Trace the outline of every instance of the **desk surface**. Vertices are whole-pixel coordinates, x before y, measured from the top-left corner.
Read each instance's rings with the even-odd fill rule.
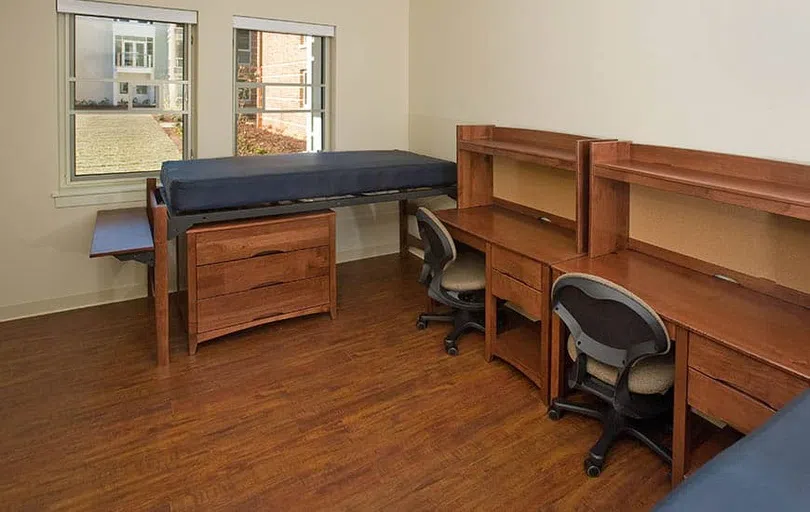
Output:
[[[668,262],[630,250],[626,250],[591,259],[586,256],[554,265],[555,269],[562,272],[579,272],[597,275],[610,280],[628,289],[646,301],[664,318],[764,362],[780,368],[805,380],[810,380],[810,310]]]
[[[96,221],[90,253],[91,258],[104,256],[150,252],[154,250],[152,234],[145,207],[132,208],[98,211]]]
[[[436,215],[449,226],[540,262],[551,264],[577,257],[576,233],[522,214],[517,213],[498,206],[484,206],[480,207],[437,211]]]

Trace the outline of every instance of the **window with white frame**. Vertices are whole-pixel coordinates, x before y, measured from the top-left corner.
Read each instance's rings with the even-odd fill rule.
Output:
[[[328,148],[328,126],[327,119],[329,94],[328,73],[329,42],[334,35],[334,27],[242,17],[234,17],[234,68],[235,155],[272,154],[321,151]]]
[[[58,0],[62,51],[60,71],[62,81],[60,114],[63,130],[63,153],[66,182],[106,178],[138,177],[158,171],[164,161],[191,158],[191,92],[190,31],[197,20],[195,12],[77,0]]]

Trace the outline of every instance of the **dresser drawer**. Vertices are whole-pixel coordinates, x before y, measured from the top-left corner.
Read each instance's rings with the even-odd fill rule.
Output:
[[[511,277],[496,270],[492,270],[492,281],[490,284],[493,295],[511,302],[515,303],[529,315],[537,319],[543,319],[543,307],[542,293],[538,290],[531,287]]]
[[[542,264],[513,252],[493,245],[491,255],[493,268],[538,290],[542,290],[542,276],[543,266]]]
[[[329,274],[330,254],[329,246],[308,249],[202,266],[197,267],[197,299],[204,299],[221,295],[261,288],[283,283],[325,275]]]
[[[690,368],[688,372],[688,400],[689,404],[704,413],[724,421],[739,431],[747,434],[765,422],[776,412],[764,404],[745,394]]]
[[[197,244],[196,249],[197,265],[203,265],[276,254],[309,248],[329,245],[330,241],[329,217],[335,213],[330,212],[303,216],[271,218],[250,222],[243,222],[237,227],[230,223],[203,229],[196,233]]]
[[[723,382],[757,399],[778,410],[806,389],[808,385],[801,380],[778,369],[753,359],[703,337],[690,333],[688,359],[690,368],[694,368],[707,375]]]
[[[286,283],[242,292],[219,296],[198,301],[198,331],[202,332],[220,329],[235,325],[264,320],[306,309],[328,304],[330,300],[329,277],[324,276]]]

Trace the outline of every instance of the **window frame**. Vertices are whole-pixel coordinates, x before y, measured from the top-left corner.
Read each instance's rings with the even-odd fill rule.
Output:
[[[114,173],[80,176],[75,175],[75,131],[73,125],[72,85],[76,80],[72,74],[75,15],[114,18],[121,16],[88,13],[76,14],[68,12],[57,12],[57,36],[58,48],[57,71],[58,83],[57,90],[58,98],[57,111],[59,162],[57,190],[52,194],[56,208],[121,203],[142,202],[145,178],[159,176],[159,170],[144,172]],[[128,94],[133,92],[138,85],[159,86],[168,83],[183,85],[186,96],[186,109],[179,114],[183,116],[183,158],[192,159],[196,157],[196,64],[195,45],[197,25],[191,22],[178,22],[153,19],[154,23],[170,23],[183,26],[183,57],[185,65],[183,81],[145,80],[138,81],[107,79],[103,81],[127,84]],[[143,113],[158,114],[171,112],[143,108]],[[115,44],[112,51],[115,55]]]
[[[240,114],[249,115],[260,115],[264,113],[294,113],[321,114],[321,151],[328,151],[332,149],[333,132],[332,111],[332,85],[333,77],[331,67],[334,32],[334,27],[310,24],[234,16],[234,24],[232,32],[232,59],[233,149],[233,154],[238,155],[238,124]],[[321,42],[320,57],[321,63],[319,84],[314,83],[313,77],[307,77],[308,83],[272,82],[243,82],[237,80],[239,65],[237,43],[239,30],[299,36],[308,42],[318,38]],[[300,87],[303,85],[305,104],[310,108],[286,109],[272,109],[239,107],[240,90],[256,91],[268,87]],[[315,108],[314,98],[317,91],[320,96],[321,108]],[[308,148],[311,141],[307,141]]]

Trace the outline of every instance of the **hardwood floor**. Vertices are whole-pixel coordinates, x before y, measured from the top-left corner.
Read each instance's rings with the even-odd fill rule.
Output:
[[[339,318],[333,322],[327,314],[260,327],[201,346],[196,356],[189,357],[179,316],[172,317],[171,365],[167,371],[156,368],[146,299],[0,324],[0,492],[2,509],[152,510],[231,509],[471,510],[647,510],[669,490],[667,469],[651,452],[629,440],[615,446],[600,479],[586,478],[581,461],[601,430],[595,421],[570,415],[555,424],[547,419],[533,383],[502,362],[485,363],[482,335],[462,337],[459,357],[445,356],[442,345],[446,324],[417,331],[414,320],[425,303],[425,291],[416,282],[418,262],[389,256],[339,266]]]

